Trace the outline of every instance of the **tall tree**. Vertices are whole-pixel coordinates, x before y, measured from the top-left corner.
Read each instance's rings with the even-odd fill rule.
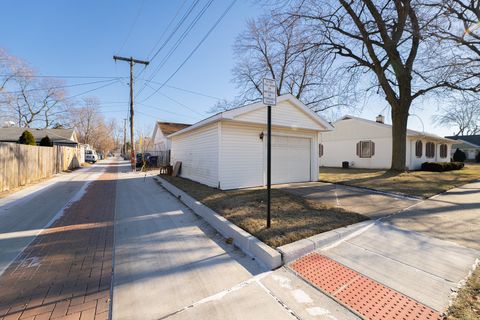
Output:
[[[464,93],[458,97],[456,95],[452,100],[452,101],[448,106],[441,108],[440,112],[434,116],[434,120],[438,125],[454,128],[456,129],[454,135],[473,135],[480,134],[480,102],[478,101],[478,97],[471,94]]]
[[[330,108],[340,106],[337,99],[340,92],[348,92],[339,90],[338,82],[334,85],[332,80],[326,78],[330,58],[321,47],[312,47],[311,38],[298,18],[287,18],[275,14],[263,16],[247,22],[246,30],[238,36],[234,45],[234,52],[237,62],[233,70],[233,81],[241,92],[235,101],[226,102],[220,102],[214,109],[227,109],[250,102],[258,100],[262,95],[262,78],[269,78],[277,81],[277,95],[288,93],[293,95],[315,111],[323,111]]]
[[[392,153],[391,170],[404,171],[406,167],[406,134],[409,111],[414,101],[428,93],[441,91],[437,89],[463,89],[465,78],[457,77],[462,68],[457,63],[457,57],[452,55],[449,48],[440,45],[428,29],[435,26],[441,10],[426,6],[419,1],[405,0],[381,0],[377,1],[367,0],[297,0],[289,10],[290,15],[301,19],[310,29],[309,34],[322,35],[315,40],[316,46],[324,48],[336,59],[330,70],[344,77],[354,77],[359,79],[356,90],[375,92],[383,95],[391,108],[393,148]]]

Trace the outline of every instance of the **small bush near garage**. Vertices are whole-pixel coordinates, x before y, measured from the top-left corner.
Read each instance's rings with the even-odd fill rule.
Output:
[[[477,163],[480,163],[480,151],[479,151],[476,156],[476,158],[475,158]]]
[[[453,156],[454,163],[455,162],[464,162],[466,159],[466,153],[461,150],[457,148]]]
[[[421,165],[422,172],[423,171],[442,172],[446,171],[459,170],[463,168],[465,163],[461,162],[426,162]]]

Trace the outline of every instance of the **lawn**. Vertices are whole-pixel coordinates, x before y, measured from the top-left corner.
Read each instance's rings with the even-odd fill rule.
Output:
[[[447,320],[469,320],[480,319],[480,268],[477,268],[470,278],[468,280],[466,284],[459,292],[453,304],[449,308],[447,312],[448,313]]]
[[[353,186],[363,187],[381,191],[394,192],[420,197],[427,198],[455,187],[480,179],[480,165],[474,164],[467,165],[461,170],[442,172],[413,171],[400,174],[384,170],[362,169],[354,169],[330,168],[324,167],[320,168],[320,181],[335,183]]]
[[[331,208],[305,199],[277,189],[272,189],[272,228],[266,229],[266,189],[262,188],[254,189],[241,189],[224,191],[178,177],[166,176],[160,176],[213,210],[241,228],[252,234],[270,246],[277,247],[323,232],[342,227],[368,219],[364,216],[337,208]]]

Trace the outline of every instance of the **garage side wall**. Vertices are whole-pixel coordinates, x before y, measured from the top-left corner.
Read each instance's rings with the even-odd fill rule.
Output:
[[[263,142],[258,135],[265,129],[259,126],[248,126],[225,122],[220,122],[221,138],[220,171],[220,188],[225,189],[242,188],[263,185],[263,166],[264,162],[263,155]]]
[[[172,137],[171,148],[171,160],[172,166],[177,161],[182,161],[182,166],[180,176],[213,187],[218,187],[219,178],[218,174],[219,144],[219,125],[216,123],[176,136]]]

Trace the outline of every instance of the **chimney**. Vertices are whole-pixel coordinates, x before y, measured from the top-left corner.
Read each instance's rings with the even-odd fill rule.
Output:
[[[381,123],[383,124],[385,119],[386,118],[382,115],[378,115],[376,118],[376,122]]]

